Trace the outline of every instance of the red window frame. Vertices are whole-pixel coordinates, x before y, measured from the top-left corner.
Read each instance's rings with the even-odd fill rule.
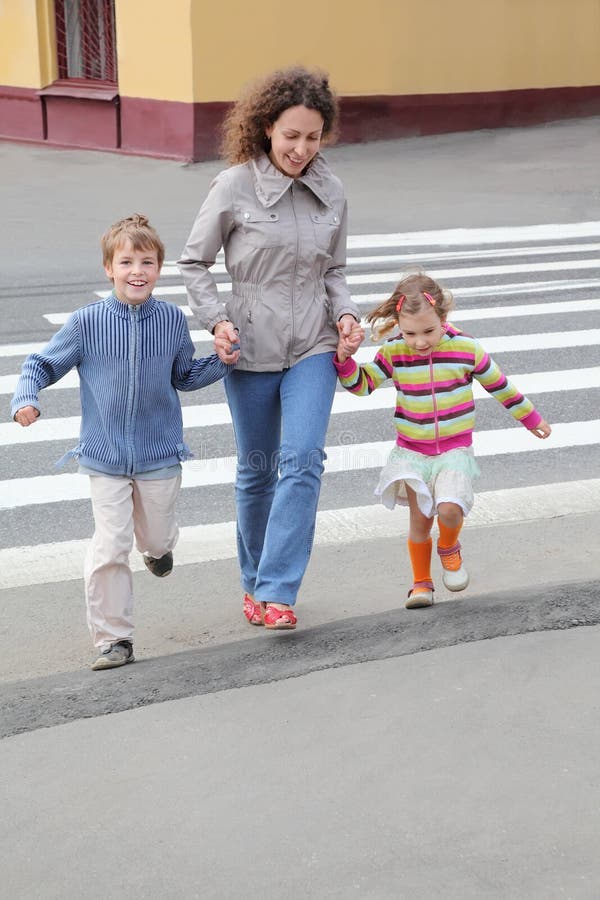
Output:
[[[58,70],[58,79],[62,81],[111,85],[117,85],[117,66],[115,40],[115,0],[55,0],[56,43]],[[68,26],[65,8],[67,3],[76,3],[79,20],[79,38],[78,47],[80,58],[79,71],[75,74],[69,73],[68,38],[67,30]],[[100,20],[104,27],[99,29]],[[97,75],[100,67],[101,73]]]

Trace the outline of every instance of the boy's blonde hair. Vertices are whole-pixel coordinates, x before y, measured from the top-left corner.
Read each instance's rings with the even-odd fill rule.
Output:
[[[143,214],[134,214],[119,221],[110,226],[101,238],[101,243],[104,267],[111,265],[116,251],[129,239],[135,251],[143,251],[149,249],[156,251],[159,267],[163,264],[165,253],[164,245],[155,229],[149,224],[149,220]]]
[[[400,313],[397,308],[400,301],[401,313],[418,314],[425,307],[432,306],[441,321],[445,322],[449,311],[453,308],[453,297],[450,291],[443,288],[435,281],[420,269],[412,273],[404,275],[396,286],[391,296],[365,316],[367,322],[372,325],[372,339],[377,341],[397,327]],[[431,297],[435,304],[430,303],[427,295]]]

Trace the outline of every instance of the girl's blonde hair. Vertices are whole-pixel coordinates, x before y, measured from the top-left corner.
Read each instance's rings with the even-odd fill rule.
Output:
[[[335,137],[338,117],[338,102],[329,84],[328,75],[320,70],[309,70],[301,66],[295,66],[286,69],[274,71],[263,79],[248,86],[245,91],[226,116],[222,126],[221,152],[225,160],[231,165],[245,162],[270,151],[270,140],[266,135],[266,128],[273,125],[284,111],[295,106],[304,106],[319,113],[323,119],[322,140],[332,143]]]
[[[421,271],[417,271],[403,276],[396,286],[391,296],[365,316],[372,329],[372,339],[376,341],[387,335],[397,327],[400,313],[417,314],[425,307],[432,307],[442,322],[446,321],[448,312],[452,309],[454,304],[451,292],[441,287],[438,283]],[[433,305],[427,295],[433,299]],[[397,309],[400,304],[401,312]]]
[[[101,238],[101,245],[103,257],[103,263],[105,267],[111,265],[115,253],[127,240],[131,241],[132,246],[135,251],[156,250],[159,268],[164,261],[165,251],[164,245],[157,232],[150,224],[148,218],[141,214],[134,214],[116,222],[108,228]]]

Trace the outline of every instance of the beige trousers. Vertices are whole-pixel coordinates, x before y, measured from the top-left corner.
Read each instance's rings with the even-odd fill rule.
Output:
[[[120,640],[133,640],[133,581],[129,561],[134,535],[137,549],[142,553],[158,558],[174,548],[179,534],[175,516],[175,506],[181,483],[181,476],[160,480],[138,480],[128,477],[95,475],[90,477],[92,505],[95,524],[95,531],[87,552],[84,567],[85,590],[88,627],[95,647],[104,649],[107,645]]]

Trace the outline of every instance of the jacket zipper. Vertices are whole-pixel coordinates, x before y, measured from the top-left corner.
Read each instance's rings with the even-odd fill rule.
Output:
[[[293,277],[291,287],[291,335],[288,350],[288,363],[287,368],[291,367],[292,350],[294,341],[294,300],[298,258],[299,252],[299,240],[298,221],[295,208],[294,196],[294,184],[293,181],[290,190],[291,201],[296,233],[296,252],[294,266]]]
[[[433,365],[433,354],[430,354],[429,361],[430,379],[430,383],[432,398],[434,417],[434,428],[436,448],[436,452],[440,453],[438,413],[435,391]]]
[[[128,475],[134,475],[135,456],[133,434],[134,429],[133,416],[135,406],[136,390],[137,353],[138,333],[138,306],[130,306],[130,345],[129,368],[128,400],[127,407],[127,455],[126,466]]]

